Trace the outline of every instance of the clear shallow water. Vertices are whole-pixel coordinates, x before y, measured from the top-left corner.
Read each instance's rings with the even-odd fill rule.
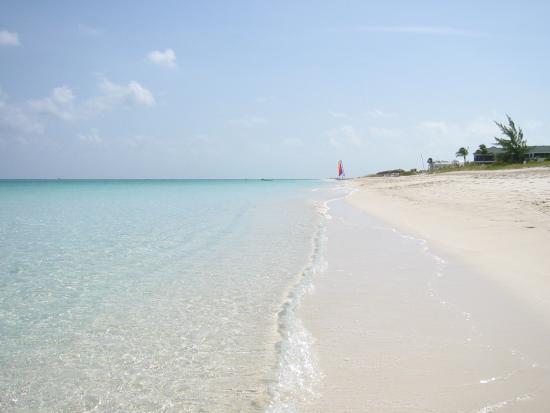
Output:
[[[0,181],[0,411],[196,411],[215,412],[276,410],[282,388],[308,385],[287,371],[310,369],[306,334],[293,317],[293,301],[302,293],[304,275],[311,276],[319,267],[319,253],[324,217],[319,207],[332,192],[330,184],[313,181]]]

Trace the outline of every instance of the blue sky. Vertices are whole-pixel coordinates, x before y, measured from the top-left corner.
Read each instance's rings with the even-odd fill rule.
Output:
[[[522,126],[529,144],[550,144],[550,54],[550,4],[543,1],[338,1],[132,2],[0,1],[0,178],[186,178],[333,177],[338,159],[342,159],[350,175],[360,175],[383,169],[421,167],[421,156],[452,160],[459,146],[469,147],[472,152],[480,143],[490,144],[498,132],[492,120],[504,120],[507,112]]]

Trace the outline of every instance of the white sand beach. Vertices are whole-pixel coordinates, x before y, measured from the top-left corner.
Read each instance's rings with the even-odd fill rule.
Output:
[[[462,172],[394,178],[368,178],[354,182],[359,191],[349,199],[353,205],[411,234],[415,235],[471,264],[483,274],[496,281],[547,317],[550,324],[550,168],[542,167],[515,170]]]
[[[327,269],[316,277],[314,291],[304,299],[300,314],[314,338],[313,349],[324,377],[316,400],[303,409],[313,412],[546,412],[550,403],[546,390],[550,387],[550,275],[550,168],[535,169],[452,173],[393,178],[363,178],[350,183],[358,190],[345,201],[335,201],[330,206],[331,221],[328,226]]]

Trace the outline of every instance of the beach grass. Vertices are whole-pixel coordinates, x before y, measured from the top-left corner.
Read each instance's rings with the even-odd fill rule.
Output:
[[[447,167],[438,169],[433,171],[435,173],[444,173],[462,171],[472,171],[495,170],[507,170],[522,169],[538,167],[550,167],[550,161],[548,159],[542,162],[529,162],[524,164],[522,163],[503,163],[499,162],[490,164],[477,164],[469,163],[471,164],[462,165],[458,167],[454,166]]]
[[[432,171],[425,171],[413,169],[407,171],[402,169],[389,170],[363,176],[361,178],[391,176],[407,176],[416,175],[428,172],[429,173],[448,173],[464,171],[482,171],[486,170],[488,171],[525,169],[543,167],[550,167],[550,159],[547,159],[542,162],[514,163],[508,163],[500,162],[489,164],[480,164],[468,163],[464,165],[456,166],[458,165],[453,165],[436,169]]]

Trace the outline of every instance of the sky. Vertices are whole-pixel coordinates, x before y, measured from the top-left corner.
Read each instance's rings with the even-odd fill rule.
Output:
[[[498,132],[493,120],[504,121],[508,113],[524,131],[528,144],[550,144],[550,24],[550,2],[542,1],[205,1],[85,1],[0,1],[0,178],[319,178],[335,176],[338,159],[343,160],[348,176],[358,176],[386,169],[423,168],[422,159],[454,160],[458,147],[467,147],[472,154],[481,143],[491,146]]]

